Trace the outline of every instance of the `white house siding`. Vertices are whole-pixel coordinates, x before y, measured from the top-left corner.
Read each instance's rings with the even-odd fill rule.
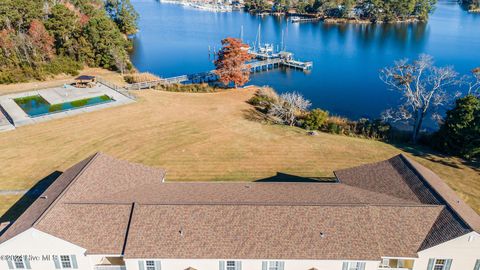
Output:
[[[477,259],[480,259],[480,234],[474,232],[470,233],[446,242],[439,245],[422,251],[418,253],[419,257],[415,262],[414,266],[414,270],[427,270],[428,262],[430,258],[447,259],[452,259],[452,262],[450,270],[474,270],[475,263]]]
[[[219,270],[219,261],[222,260],[227,261],[224,259],[219,259],[215,260],[209,259],[151,259],[153,260],[161,260],[161,270],[184,270],[189,267],[192,267],[198,270]],[[307,270],[313,267],[321,270],[325,269],[330,270],[342,270],[343,261],[331,260],[277,260],[284,262],[284,270]],[[250,260],[228,259],[226,260],[241,261],[242,263],[242,270],[262,270],[262,261],[276,261],[276,259],[270,260]],[[127,270],[139,270],[138,260],[134,259],[126,259]],[[365,270],[377,270],[380,261],[366,261],[366,265]]]
[[[31,269],[48,270],[55,270],[55,265],[53,260],[41,260],[42,255],[75,255],[78,267],[79,270],[92,270],[89,259],[85,255],[85,249],[63,240],[35,229],[31,228],[26,231],[5,242],[0,245],[0,256],[17,255],[37,256],[41,259],[37,261],[30,260]],[[3,258],[0,262],[0,270],[7,270],[8,266],[7,261]]]

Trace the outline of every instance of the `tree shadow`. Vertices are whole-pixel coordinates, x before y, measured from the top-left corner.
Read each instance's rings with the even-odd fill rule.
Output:
[[[245,119],[252,121],[266,123],[269,121],[268,117],[262,112],[259,110],[255,108],[252,108],[248,109],[242,110],[243,115]]]
[[[475,171],[480,173],[480,161],[470,161],[462,159],[462,158],[444,154],[436,151],[428,147],[419,145],[415,145],[404,143],[390,142],[390,144],[403,151],[415,156],[423,158],[427,160],[457,169],[462,169],[461,165],[469,167]],[[455,158],[455,160],[449,159],[450,158]]]
[[[299,182],[320,183],[334,183],[338,182],[336,178],[334,177],[305,177],[288,174],[280,172],[277,172],[276,175],[266,178],[256,180],[253,182]]]
[[[13,222],[39,197],[59,176],[63,173],[59,171],[54,171],[54,172],[45,177],[39,181],[30,189],[11,207],[0,217],[0,223],[8,221]]]

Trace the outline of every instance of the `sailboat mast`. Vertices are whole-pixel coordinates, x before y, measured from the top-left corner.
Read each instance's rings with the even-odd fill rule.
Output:
[[[240,39],[243,43],[243,25],[241,25],[240,35]]]
[[[260,49],[261,45],[261,24],[259,24],[258,31],[258,46]]]
[[[281,44],[281,49],[283,52],[284,48],[284,29],[282,29]]]

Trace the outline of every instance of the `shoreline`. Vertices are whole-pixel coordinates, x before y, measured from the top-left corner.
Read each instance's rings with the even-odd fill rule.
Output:
[[[252,15],[261,16],[275,16],[279,17],[283,16],[287,18],[298,17],[302,19],[306,19],[305,21],[293,22],[296,23],[308,23],[323,22],[329,24],[405,24],[416,23],[423,22],[418,18],[411,18],[402,20],[390,21],[374,21],[370,19],[354,18],[347,18],[331,17],[323,15],[316,14],[300,13],[278,12],[268,11],[245,11]],[[475,11],[480,13],[480,9],[477,11]]]

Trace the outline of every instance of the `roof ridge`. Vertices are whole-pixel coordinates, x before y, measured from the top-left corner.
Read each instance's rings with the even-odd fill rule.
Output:
[[[406,156],[400,153],[400,158],[404,161],[412,172],[416,174],[426,187],[432,191],[437,198],[439,197],[446,207],[452,211],[459,219],[471,229],[475,231],[480,232],[480,217],[477,212],[476,212],[458,196],[458,194],[442,179],[436,174],[432,171],[426,167],[412,160]],[[435,187],[434,183],[431,182],[432,179],[426,176],[418,170],[417,166],[419,166],[426,170],[427,173],[433,173],[432,177],[437,177],[441,184],[445,185],[447,190],[442,191],[438,189],[439,187]],[[464,205],[467,209],[461,209],[451,202],[450,199],[454,199],[460,206]],[[475,214],[475,217],[471,216],[466,217],[459,212],[460,209],[463,214],[471,215],[472,213]],[[454,197],[449,199],[449,196]],[[446,192],[451,194],[445,194],[445,192]],[[433,180],[437,182],[437,179]],[[472,212],[470,213],[464,213],[467,212]]]
[[[234,202],[230,203],[220,202],[211,202],[213,203],[205,202],[196,202],[188,203],[190,202],[168,203],[138,203],[137,201],[136,205],[154,206],[158,205],[159,206],[178,206],[182,205],[189,206],[216,206],[214,205],[221,206],[336,206],[340,207],[345,206],[360,207],[367,207],[369,204],[354,204],[350,203],[340,204],[341,203],[335,204],[329,204],[301,203],[280,203],[282,202],[277,203],[273,202],[274,203],[258,203]]]
[[[82,168],[73,178],[70,182],[56,198],[52,202],[45,210],[35,221],[32,225],[32,227],[34,227],[40,222],[59,200],[73,184],[83,173],[92,163],[98,156],[102,155],[102,153],[100,152],[96,152],[95,154],[90,157],[90,159]]]
[[[403,207],[408,208],[406,207],[413,208],[417,208],[415,207],[422,208],[436,208],[440,207],[441,208],[445,207],[444,205],[428,204],[369,204],[369,206],[380,207],[393,207],[397,206],[399,207]]]
[[[259,181],[244,181],[240,180],[236,181],[231,181],[227,180],[223,181],[187,181],[181,180],[177,181],[175,180],[171,180],[163,182],[165,184],[331,184],[335,185],[340,184],[342,183],[337,180],[335,181],[325,181],[295,182],[270,181],[261,182]],[[336,177],[332,177],[333,180]]]
[[[130,205],[133,203],[131,202],[67,202],[69,201],[65,202],[62,204],[69,205]]]
[[[245,202],[202,202],[172,202],[144,203],[134,202],[138,205],[155,206],[155,205],[162,206],[177,206],[181,205],[190,206],[215,206],[213,205],[224,206],[324,206],[343,207],[347,206],[356,207],[367,207],[371,206],[382,207],[430,207],[434,208],[436,207],[440,207],[443,205],[417,204],[408,204],[394,203],[390,204],[386,203],[325,203],[303,203],[299,202],[287,203],[278,202],[266,203],[261,203],[255,202],[251,203]],[[120,204],[128,204],[126,203],[117,203]]]

